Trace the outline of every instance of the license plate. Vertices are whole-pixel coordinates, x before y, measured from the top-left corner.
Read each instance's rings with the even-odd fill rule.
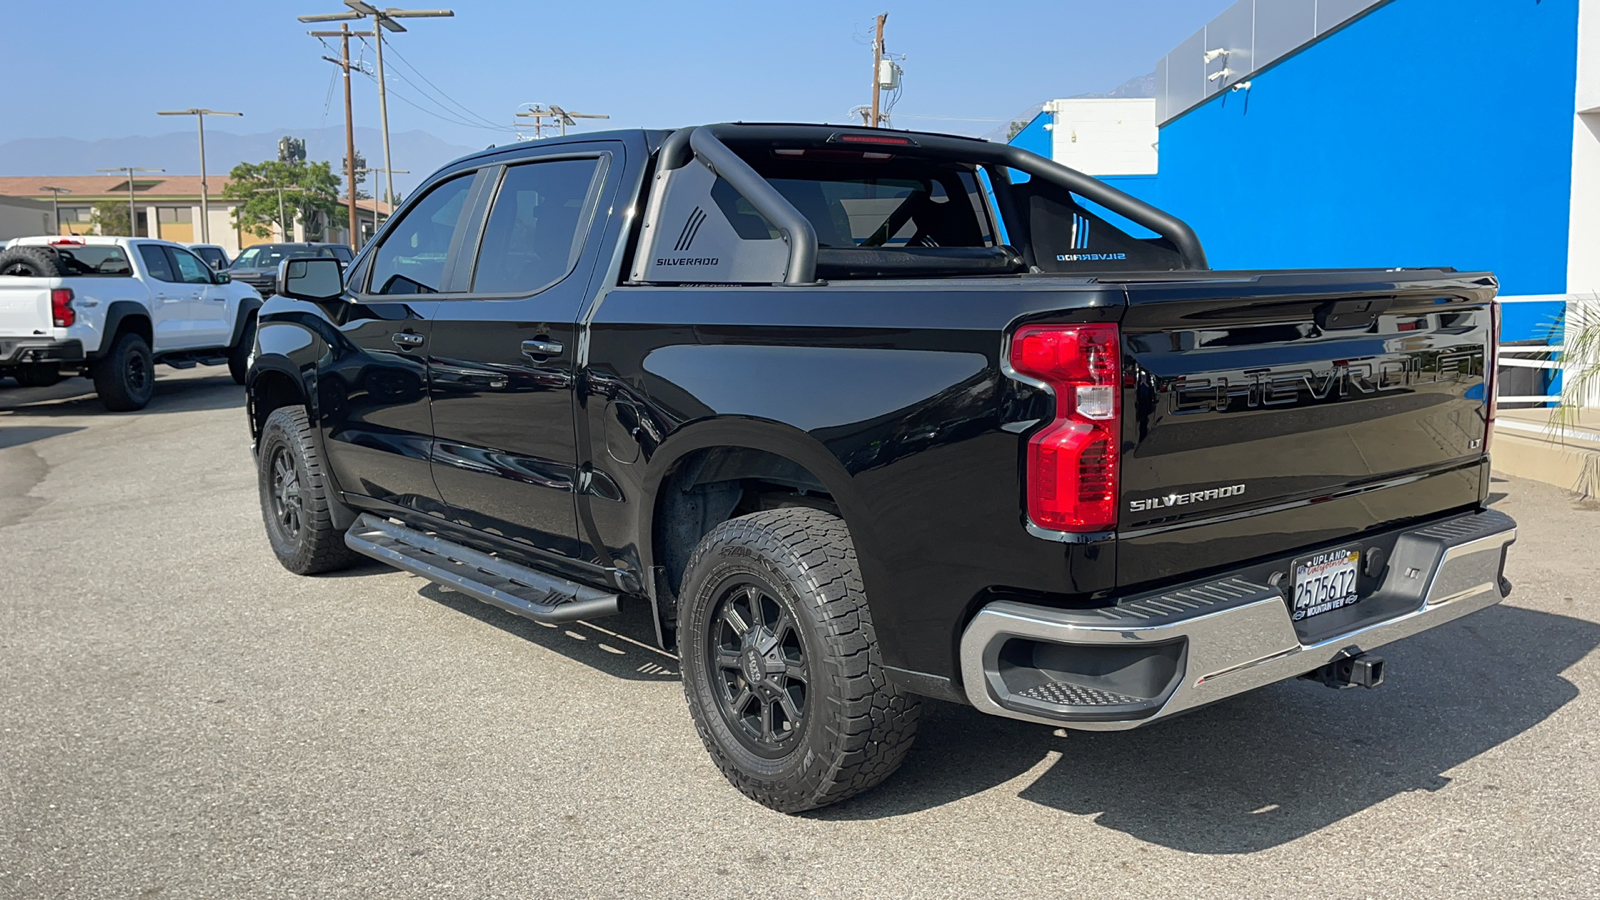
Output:
[[[1291,610],[1293,621],[1299,621],[1354,604],[1360,600],[1357,589],[1359,565],[1359,551],[1346,548],[1310,556],[1296,562]]]

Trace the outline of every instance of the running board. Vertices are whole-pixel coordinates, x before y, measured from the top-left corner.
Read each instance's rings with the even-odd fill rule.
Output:
[[[357,552],[530,619],[551,624],[615,615],[621,609],[618,595],[581,585],[368,514],[362,514],[345,535],[345,543]]]

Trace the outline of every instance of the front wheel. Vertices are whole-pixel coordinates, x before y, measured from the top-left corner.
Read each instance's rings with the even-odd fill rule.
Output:
[[[829,805],[877,786],[899,767],[915,738],[920,707],[917,697],[901,693],[885,677],[852,541],[842,520],[818,509],[793,508],[760,512],[725,522],[714,529],[696,546],[683,579],[677,632],[685,692],[697,729],[710,755],[732,784],[752,799],[780,812],[793,813]]]
[[[258,470],[259,497],[269,542],[280,563],[291,572],[306,575],[338,570],[349,566],[361,557],[345,545],[342,532],[335,526],[332,518],[333,490],[315,442],[305,409],[297,407],[281,407],[269,414],[259,439]]]

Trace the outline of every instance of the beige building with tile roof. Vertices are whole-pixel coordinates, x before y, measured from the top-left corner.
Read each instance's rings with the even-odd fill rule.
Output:
[[[43,222],[48,226],[51,192],[43,189],[51,186],[69,191],[58,196],[55,234],[95,234],[91,218],[94,204],[108,200],[126,204],[129,199],[129,179],[123,174],[78,176],[40,176],[0,177],[0,203],[8,214],[0,215],[0,240],[40,233],[32,224],[34,216],[23,214],[36,204],[42,204]],[[132,187],[137,234],[180,242],[201,241],[200,179],[197,175],[135,174]],[[220,196],[230,179],[225,176],[209,176],[210,240],[234,256],[250,244],[287,240],[307,240],[305,224],[297,221],[290,235],[277,234],[263,238],[235,226],[232,216],[236,203]],[[342,200],[330,223],[325,240],[360,245],[374,232],[374,216],[388,214],[388,206],[371,200],[357,201],[361,241],[349,241],[346,208]]]

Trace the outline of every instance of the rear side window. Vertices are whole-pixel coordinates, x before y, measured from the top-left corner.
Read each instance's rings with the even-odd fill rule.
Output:
[[[175,282],[179,281],[169,260],[161,246],[148,244],[139,245],[139,251],[145,268],[151,277],[164,282]]]
[[[406,212],[385,237],[373,258],[370,293],[384,295],[405,295],[437,292],[442,289],[444,270],[451,244],[460,223],[474,173],[466,173],[438,185]]]
[[[816,229],[820,248],[884,247],[984,247],[992,242],[984,219],[975,203],[978,193],[977,181],[969,171],[931,171],[917,178],[846,174],[832,175],[820,167],[807,178],[770,178],[770,182]]]
[[[121,248],[116,246],[63,246],[58,245],[48,248],[55,251],[64,274],[76,277],[125,277],[132,274],[128,259]]]
[[[514,166],[507,168],[487,220],[476,263],[472,285],[474,293],[532,293],[558,282],[569,273],[581,251],[590,216],[589,199],[600,162],[596,158],[546,161]]]

